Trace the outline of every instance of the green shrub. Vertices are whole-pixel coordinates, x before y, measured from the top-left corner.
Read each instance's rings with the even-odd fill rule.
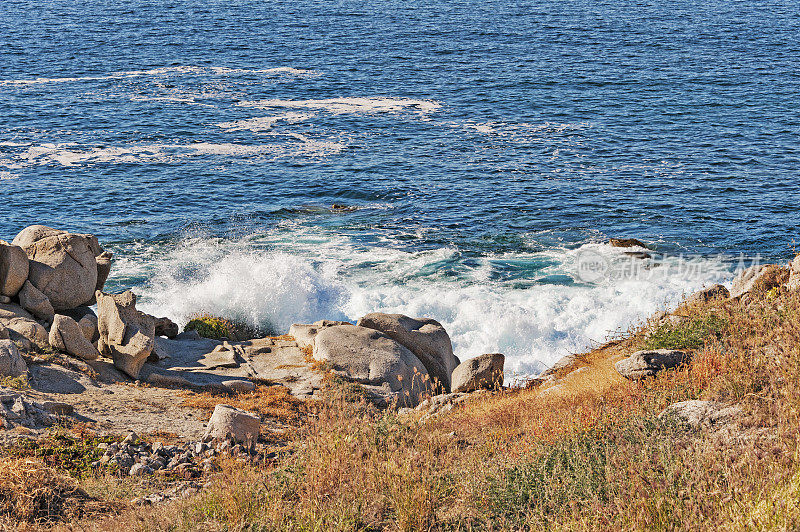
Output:
[[[727,320],[715,315],[709,315],[704,317],[688,319],[679,323],[665,323],[658,326],[648,335],[643,344],[643,349],[698,349],[704,346],[708,340],[720,336],[725,330],[728,324]]]
[[[187,323],[184,329],[185,331],[194,330],[201,336],[206,338],[215,339],[227,338],[232,339],[234,327],[232,323],[225,319],[207,314],[200,314]]]

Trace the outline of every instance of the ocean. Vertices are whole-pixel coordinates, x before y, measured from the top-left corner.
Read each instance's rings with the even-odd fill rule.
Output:
[[[730,283],[736,269],[755,261],[786,262],[792,257],[800,223],[800,9],[796,2],[462,1],[375,2],[249,1],[3,1],[0,27],[0,238],[10,241],[21,228],[36,223],[95,235],[116,255],[108,290],[134,289],[144,310],[185,323],[194,312],[209,312],[245,321],[265,332],[284,333],[292,323],[326,319],[355,320],[366,312],[383,311],[433,317],[446,325],[461,360],[487,352],[505,353],[507,375],[534,375],[566,354],[585,350],[711,282]],[[635,237],[650,244],[650,259],[633,258],[607,244],[609,237]]]

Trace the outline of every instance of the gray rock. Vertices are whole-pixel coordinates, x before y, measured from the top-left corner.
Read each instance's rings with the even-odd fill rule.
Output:
[[[313,348],[314,340],[317,333],[322,329],[328,327],[342,325],[351,325],[347,322],[328,320],[320,320],[312,324],[294,324],[291,326],[288,334],[294,338],[301,349]]]
[[[623,239],[611,238],[609,244],[613,247],[622,247],[620,248],[636,247],[647,248],[646,244],[639,240],[634,238],[627,238]]]
[[[6,340],[10,339],[9,333],[7,329],[2,325],[0,325],[0,340]]]
[[[229,438],[236,442],[252,446],[257,442],[260,430],[260,417],[249,412],[237,409],[228,405],[218,404],[215,408],[206,430],[203,440],[208,441],[216,439],[224,439]]]
[[[723,300],[730,297],[730,293],[727,288],[720,284],[716,284],[712,286],[701,290],[691,295],[686,301],[686,305],[701,304],[716,300]]]
[[[496,389],[502,387],[504,378],[504,366],[505,356],[502,354],[485,354],[462,362],[454,371],[452,377],[452,387],[454,393],[458,393],[471,392],[480,389]]]
[[[155,336],[161,336],[173,339],[179,334],[179,329],[178,325],[173,322],[168,318],[164,317],[160,318],[154,318],[155,328]]]
[[[29,269],[28,280],[48,298],[55,310],[69,309],[92,302],[101,276],[98,275],[98,256],[106,277],[110,266],[110,255],[101,248],[95,236],[71,233],[39,225],[24,228],[15,238],[12,244],[19,246],[24,250],[29,260]]]
[[[800,255],[798,255],[791,263],[789,279],[786,286],[790,290],[795,290],[800,289]]]
[[[16,295],[22,287],[28,277],[29,271],[29,263],[28,258],[24,250],[18,246],[9,245],[7,242],[0,241],[0,294],[4,297],[12,297]]]
[[[662,350],[640,351],[636,352],[628,358],[616,362],[615,368],[623,377],[634,380],[656,375],[660,371],[677,367],[690,361],[691,357],[688,353],[678,350],[660,349]]]
[[[3,295],[0,295],[0,304],[6,304],[11,303],[11,298],[7,296]]]
[[[45,348],[49,347],[48,331],[34,319],[32,315],[23,309],[19,305],[9,304],[0,304],[0,325],[6,328],[9,334],[11,340],[19,343],[29,349],[34,345],[41,348]]]
[[[742,271],[734,278],[730,292],[731,298],[737,298],[751,291],[757,286],[761,285],[762,288],[769,289],[782,284],[791,277],[788,270],[773,264],[767,265],[755,265]]]
[[[253,382],[246,380],[227,380],[220,383],[224,386],[236,392],[241,393],[251,392],[255,390],[255,385]]]
[[[94,343],[99,339],[98,318],[93,314],[88,314],[79,320],[78,323],[84,336],[89,342]]]
[[[742,409],[736,405],[726,405],[715,401],[689,400],[672,404],[659,414],[659,418],[663,421],[676,421],[684,424],[695,430],[714,430],[726,427],[742,415]]]
[[[112,358],[116,367],[134,379],[138,378],[140,370],[153,350],[155,339],[155,325],[153,317],[136,310],[136,296],[129,291],[116,295],[109,295],[99,291],[95,294],[98,305],[98,326],[100,337],[98,344],[101,353]]]
[[[57,314],[53,319],[49,335],[49,341],[51,346],[56,349],[74,356],[83,360],[95,360],[99,357],[99,353],[92,343],[85,336],[81,326],[68,316]]]
[[[48,322],[52,320],[55,312],[48,298],[27,280],[18,294],[20,306],[38,318]]]
[[[44,410],[52,414],[57,415],[64,416],[71,415],[74,411],[73,405],[67,403],[56,401],[44,401],[41,406]]]
[[[387,336],[373,329],[350,325],[342,325],[322,329],[317,335],[314,342],[314,358],[328,363],[335,374],[352,381],[369,386],[386,387],[403,406],[415,406],[425,396],[430,394],[432,389],[429,375],[424,365],[410,350]]]
[[[129,473],[130,476],[140,476],[149,475],[153,474],[153,469],[141,463],[136,463],[131,466]]]
[[[8,376],[13,377],[18,377],[27,374],[27,366],[16,346],[11,340],[5,339],[0,340],[0,376],[4,377]]]
[[[451,375],[457,364],[456,359],[453,354],[452,344],[449,336],[442,325],[438,322],[429,318],[413,318],[400,314],[370,313],[361,318],[358,322],[359,326],[377,330],[409,349],[424,365],[432,379],[440,383],[445,391],[450,391],[451,385]]]

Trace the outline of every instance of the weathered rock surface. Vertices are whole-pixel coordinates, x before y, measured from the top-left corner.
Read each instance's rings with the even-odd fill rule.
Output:
[[[102,250],[95,236],[71,233],[39,225],[35,225],[26,228],[17,235],[12,244],[23,248],[29,260],[28,280],[47,297],[55,310],[69,309],[92,302],[98,285],[104,283],[110,269],[110,254]]]
[[[742,415],[741,407],[734,405],[727,405],[714,401],[690,400],[672,404],[659,414],[659,418],[663,421],[675,421],[685,424],[694,430],[704,430],[713,432],[724,428],[728,428],[736,419]]]
[[[27,374],[27,366],[16,346],[10,339],[0,339],[0,377],[18,377]]]
[[[92,343],[96,342],[99,338],[98,319],[94,314],[87,314],[76,323],[80,326],[85,338]]]
[[[8,430],[17,426],[21,426],[29,428],[48,427],[55,423],[56,417],[47,412],[41,405],[28,399],[21,393],[9,388],[0,387],[0,427]]]
[[[768,265],[755,265],[742,271],[734,278],[730,292],[730,296],[734,298],[739,297],[754,290],[765,291],[778,287],[787,282],[790,277],[789,269],[773,264]]]
[[[161,318],[154,318],[155,328],[155,335],[169,338],[174,339],[179,333],[179,329],[178,325],[173,322],[168,318],[163,317]]]
[[[206,441],[213,440],[230,439],[236,442],[251,446],[255,445],[259,435],[260,429],[260,419],[257,415],[223,404],[219,404],[215,408],[203,439]]]
[[[792,261],[790,268],[790,274],[789,278],[787,282],[787,288],[790,290],[795,290],[800,289],[800,254]]]
[[[112,358],[116,367],[134,379],[138,378],[141,369],[154,347],[155,331],[155,325],[153,317],[135,309],[136,297],[130,290],[118,295],[109,295],[97,290],[96,296],[98,307],[98,326],[100,337],[98,344],[101,353]]]
[[[463,392],[471,392],[480,389],[494,389],[502,387],[504,376],[503,376],[505,355],[497,353],[495,354],[485,354],[463,362],[453,371],[452,378],[452,388],[454,393]]]
[[[717,284],[694,293],[686,300],[686,304],[689,305],[705,303],[716,300],[723,300],[729,298],[730,294],[729,290],[721,284]]]
[[[416,319],[400,314],[370,313],[358,320],[358,326],[374,329],[381,332],[410,350],[424,365],[432,379],[438,381],[446,392],[450,392],[451,375],[457,364],[453,352],[451,340],[444,328],[439,322],[429,318]]]
[[[636,352],[629,357],[615,363],[615,368],[623,377],[634,380],[656,375],[660,371],[677,367],[688,362],[691,358],[689,354],[683,351],[677,350],[662,349],[660,350],[640,351]]]
[[[68,316],[58,314],[54,317],[49,334],[49,341],[51,346],[58,350],[84,360],[94,360],[99,357],[99,353],[92,343],[87,339],[81,326]]]
[[[33,318],[33,316],[18,305],[12,304],[0,304],[0,323],[8,332],[11,340],[18,342],[26,349],[31,349],[34,345],[41,348],[45,348],[49,347],[49,340],[47,330]]]
[[[406,406],[416,406],[431,390],[430,377],[424,365],[410,350],[382,333],[372,329],[351,325],[342,325],[325,328],[317,333],[314,343],[314,358],[328,363],[334,373],[344,378],[364,385],[371,391],[388,402],[396,400],[400,404]]]
[[[627,238],[623,239],[611,238],[609,244],[613,247],[622,247],[620,248],[636,247],[647,248],[646,244],[639,240],[634,238]]]
[[[301,349],[306,349],[313,346],[315,337],[320,330],[327,327],[342,325],[350,325],[346,322],[329,320],[320,320],[311,324],[294,324],[291,326],[288,334],[294,338]]]
[[[24,250],[17,246],[13,246],[4,241],[0,241],[0,296],[8,297],[12,297],[16,295],[22,287],[28,277],[29,269],[29,263],[28,258]]]
[[[28,281],[26,281],[18,294],[20,306],[38,318],[47,321],[52,321],[55,311],[48,298]]]

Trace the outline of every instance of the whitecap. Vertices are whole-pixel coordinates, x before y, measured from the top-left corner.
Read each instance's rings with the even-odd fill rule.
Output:
[[[271,99],[239,102],[237,105],[245,107],[268,108],[294,108],[317,109],[333,114],[360,114],[397,113],[403,111],[411,111],[421,115],[426,115],[436,111],[442,106],[438,101],[403,98],[373,97],[347,97],[343,98],[300,100],[291,100]]]

